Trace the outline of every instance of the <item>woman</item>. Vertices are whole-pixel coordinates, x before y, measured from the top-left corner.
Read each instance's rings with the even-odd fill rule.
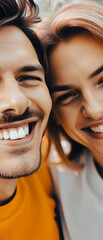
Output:
[[[54,14],[51,19],[42,24],[42,41],[45,51],[46,61],[49,65],[47,77],[47,82],[53,102],[53,110],[50,118],[49,127],[49,136],[54,142],[62,160],[62,164],[51,166],[51,170],[59,202],[59,206],[65,240],[71,239],[74,240],[102,240],[103,236],[103,161],[103,7],[96,3],[90,2],[79,2],[81,3],[69,4]],[[62,148],[60,139],[61,133],[66,137],[66,140],[71,141],[71,145],[72,149],[69,156],[65,155]]]

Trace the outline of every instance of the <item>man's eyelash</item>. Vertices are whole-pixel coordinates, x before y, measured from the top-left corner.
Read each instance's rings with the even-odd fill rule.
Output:
[[[41,81],[41,79],[40,78],[35,76],[29,76],[31,75],[27,76],[29,75],[25,76],[22,76],[17,78],[18,81],[33,80],[36,80]]]

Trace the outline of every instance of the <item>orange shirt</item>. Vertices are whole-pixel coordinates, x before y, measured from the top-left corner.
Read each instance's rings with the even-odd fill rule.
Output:
[[[17,183],[17,191],[15,196],[12,200],[12,201],[5,205],[0,207],[0,240],[42,240],[40,239],[47,240],[59,240],[59,232],[55,219],[54,220],[55,214],[54,210],[55,208],[55,203],[51,196],[52,194],[52,185],[50,176],[47,168],[45,167],[40,167],[42,168],[35,173],[30,176],[22,178],[19,179]]]

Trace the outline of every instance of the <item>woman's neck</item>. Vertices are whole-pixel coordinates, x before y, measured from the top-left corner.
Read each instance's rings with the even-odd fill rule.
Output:
[[[97,171],[102,178],[103,178],[103,166],[101,166],[95,159],[94,162],[95,166],[97,170]]]

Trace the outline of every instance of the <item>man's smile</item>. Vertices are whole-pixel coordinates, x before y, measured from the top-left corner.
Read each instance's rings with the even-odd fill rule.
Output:
[[[26,135],[30,134],[29,133],[29,129],[28,124],[24,124],[26,125],[16,128],[11,128],[7,129],[9,128],[1,130],[0,131],[0,139],[6,139],[4,140],[10,139],[11,140],[18,139],[26,137]]]
[[[25,138],[29,135],[30,135],[35,126],[37,122],[37,120],[35,121],[32,120],[31,122],[30,119],[27,123],[27,121],[22,121],[22,124],[21,122],[17,124],[15,123],[14,125],[13,123],[6,126],[6,125],[3,127],[4,126],[0,127],[0,140],[18,140],[24,138]]]

